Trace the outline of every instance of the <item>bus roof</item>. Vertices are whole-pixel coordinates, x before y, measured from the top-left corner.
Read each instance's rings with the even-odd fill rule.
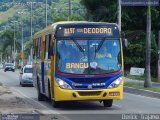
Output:
[[[98,25],[96,26],[101,25],[101,26],[105,25],[103,26],[107,25],[115,27],[119,28],[117,27],[119,26],[115,23],[100,22],[95,22],[81,21],[60,21],[62,22],[57,22],[50,25],[44,29],[36,33],[35,32],[34,38],[36,38],[42,35],[43,34],[50,34],[55,32],[57,28],[57,27],[61,26],[76,25]]]

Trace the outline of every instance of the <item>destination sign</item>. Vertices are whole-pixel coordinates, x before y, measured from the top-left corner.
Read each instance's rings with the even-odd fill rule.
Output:
[[[108,37],[119,36],[119,32],[118,27],[104,26],[103,27],[97,26],[92,26],[88,27],[66,27],[62,28],[64,27],[59,27],[57,32],[57,36],[60,37],[85,37],[92,36],[90,37],[95,36],[104,36]]]
[[[88,34],[105,34],[112,35],[112,28],[77,28],[79,29],[71,28],[65,28],[64,31],[64,35],[68,35],[77,33]]]

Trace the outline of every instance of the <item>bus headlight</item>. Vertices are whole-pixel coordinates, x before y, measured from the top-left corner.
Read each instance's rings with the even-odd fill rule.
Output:
[[[63,80],[59,78],[57,78],[55,79],[59,86],[64,89],[72,89],[70,85]]]
[[[114,81],[110,84],[108,88],[117,88],[121,83],[123,79],[121,78],[123,77],[120,77]]]

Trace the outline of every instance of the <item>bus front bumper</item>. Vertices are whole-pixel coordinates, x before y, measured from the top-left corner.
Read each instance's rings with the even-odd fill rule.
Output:
[[[105,89],[89,90],[69,90],[63,89],[58,86],[57,85],[54,89],[55,93],[54,97],[55,101],[75,101],[73,100],[78,101],[83,101],[87,100],[92,101],[112,99],[120,100],[123,99],[123,85],[122,84],[118,86],[120,87],[109,89]]]

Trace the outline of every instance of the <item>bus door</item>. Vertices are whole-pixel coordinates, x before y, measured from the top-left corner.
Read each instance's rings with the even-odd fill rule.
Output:
[[[42,38],[42,42],[40,43],[42,43],[41,48],[41,58],[40,69],[41,67],[40,72],[40,89],[41,93],[45,94],[43,93],[45,93],[45,89],[44,76],[44,71],[45,73],[44,68],[44,62],[45,58],[44,60],[45,54],[45,37],[43,34]]]
[[[50,54],[49,50],[51,38],[51,37],[50,33],[49,35],[46,35],[45,38],[45,48],[44,52],[45,50],[44,54],[45,52],[44,58],[45,56],[44,61],[44,80],[45,92],[46,96],[50,97],[49,96],[49,88],[48,90],[49,86],[47,85],[50,85],[49,80],[51,79],[50,76],[51,69],[50,71],[51,67],[51,61],[49,57],[50,56],[49,52]]]
[[[43,69],[42,60],[43,62],[42,58],[43,44],[42,40],[43,40],[42,37],[38,38],[36,42],[37,42],[36,45],[36,49],[35,47],[36,50],[35,61],[36,59],[35,64],[36,62],[35,74],[36,80],[38,76],[38,80],[37,83],[38,81],[38,86],[40,89],[40,93],[43,93],[43,84],[42,80],[43,82],[42,77],[43,79],[42,74],[43,74],[42,67]]]

